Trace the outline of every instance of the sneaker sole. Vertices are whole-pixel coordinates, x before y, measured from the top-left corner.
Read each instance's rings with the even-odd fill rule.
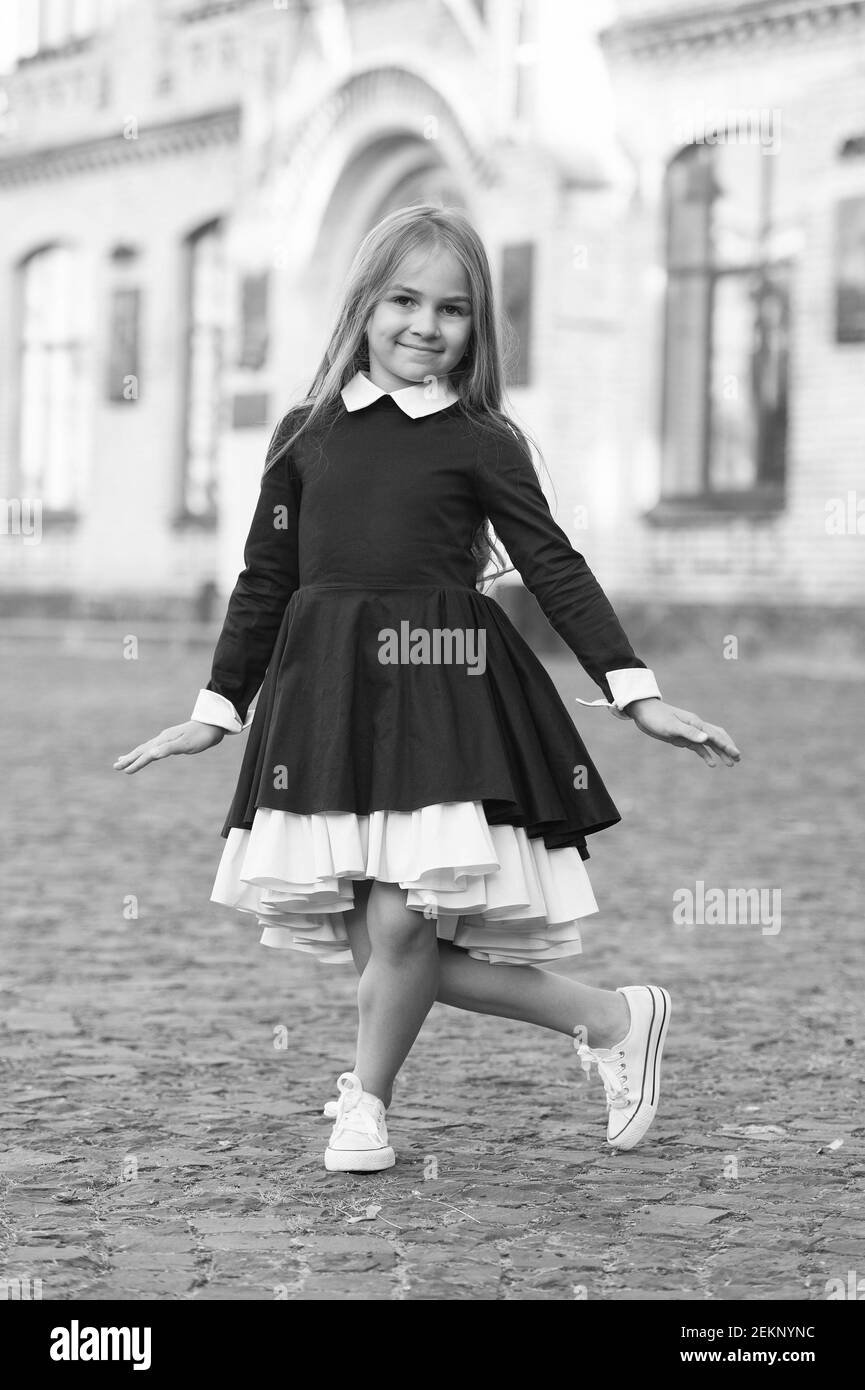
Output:
[[[646,1106],[641,1105],[620,1135],[607,1141],[610,1147],[625,1151],[633,1148],[642,1140],[655,1118],[660,1094],[660,1065],[671,1013],[671,1001],[669,993],[662,987],[648,987],[652,996],[655,1009],[647,1042],[647,1062],[642,1094],[652,1097]]]
[[[395,1154],[393,1148],[389,1147],[361,1151],[341,1150],[327,1148],[324,1156],[325,1168],[329,1171],[368,1172],[382,1170],[395,1165]]]

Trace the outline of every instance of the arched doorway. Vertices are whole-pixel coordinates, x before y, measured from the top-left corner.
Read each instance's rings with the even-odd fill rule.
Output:
[[[346,271],[364,234],[392,209],[422,200],[461,208],[475,221],[484,191],[495,181],[494,169],[470,140],[461,121],[439,92],[420,76],[402,69],[382,68],[362,71],[347,79],[295,125],[274,138],[268,149],[268,164],[253,194],[234,219],[235,272],[252,273],[271,266],[270,317],[273,327],[273,350],[268,366],[268,432],[285,411],[305,394],[328,341]],[[261,470],[266,431],[232,432],[224,438],[220,460],[220,584],[228,593],[235,576],[246,524]]]
[[[415,136],[404,133],[375,139],[346,162],[321,218],[315,250],[310,260],[305,281],[332,304],[338,293],[354,253],[365,234],[392,210],[415,203],[430,202],[438,205],[459,207],[471,217],[473,210],[472,201],[459,174],[441,160],[440,153]]]
[[[442,165],[410,174],[396,182],[375,208],[369,222],[368,230],[391,212],[406,206],[422,203],[430,203],[442,206],[456,207],[467,213],[471,211],[469,201],[458,181],[450,170]]]

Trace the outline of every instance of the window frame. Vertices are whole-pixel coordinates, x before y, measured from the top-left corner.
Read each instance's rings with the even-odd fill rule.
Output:
[[[719,143],[695,142],[682,146],[667,163],[664,185],[663,243],[666,280],[663,315],[659,424],[661,460],[661,491],[658,501],[647,515],[651,520],[674,520],[681,513],[686,521],[699,512],[709,519],[722,513],[743,514],[775,513],[786,504],[786,476],[780,481],[765,478],[768,453],[764,443],[767,417],[757,401],[754,424],[756,438],[755,483],[747,489],[712,488],[712,454],[715,401],[711,388],[716,353],[714,335],[718,284],[732,276],[753,284],[755,304],[760,305],[768,287],[780,275],[792,281],[793,258],[769,256],[767,249],[771,232],[774,183],[772,159],[755,146],[755,156],[761,160],[759,227],[756,244],[758,255],[742,265],[719,265],[712,251],[713,213],[707,217],[699,264],[680,264],[671,257],[677,204],[671,175],[676,162],[696,151],[709,150],[709,168]],[[700,377],[703,407],[699,468],[699,490],[687,493],[665,489],[664,471],[671,427],[669,403],[669,358],[674,315],[671,282],[681,283],[695,277],[706,289],[706,312],[701,346]]]
[[[15,267],[14,319],[15,327],[15,358],[13,375],[15,400],[12,430],[12,462],[10,477],[15,493],[22,498],[31,494],[30,479],[26,476],[24,455],[25,435],[25,383],[27,379],[27,353],[34,344],[28,332],[28,278],[35,263],[41,258],[57,252],[67,252],[85,259],[81,247],[74,241],[57,238],[37,245],[18,258]],[[84,489],[88,473],[74,469],[74,461],[70,471],[76,485],[69,489],[70,495],[67,505],[46,504],[44,496],[44,472],[35,479],[35,496],[39,496],[41,521],[57,529],[73,529],[80,523],[83,513]],[[90,412],[96,407],[92,394],[93,350],[92,324],[81,319],[74,335],[55,345],[79,354],[80,376],[84,384],[91,388]],[[85,428],[80,442],[85,455],[93,436]],[[87,409],[85,405],[83,419],[87,420]]]
[[[180,394],[180,413],[178,425],[178,443],[177,496],[175,512],[172,522],[174,529],[196,529],[215,532],[219,522],[218,498],[214,497],[210,508],[206,511],[193,511],[188,505],[189,467],[190,455],[189,439],[193,368],[192,342],[196,326],[194,311],[195,256],[197,245],[207,237],[214,237],[225,247],[226,218],[219,214],[196,226],[183,237],[181,271],[183,316],[180,328],[180,346],[182,361],[182,388]],[[221,381],[223,371],[227,367],[225,323],[218,337],[216,381]],[[216,444],[222,431],[224,400],[219,395],[216,404]],[[218,477],[214,469],[214,483]]]

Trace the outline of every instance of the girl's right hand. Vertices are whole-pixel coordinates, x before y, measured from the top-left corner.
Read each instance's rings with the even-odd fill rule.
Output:
[[[165,729],[159,735],[116,759],[113,766],[115,770],[133,773],[153,762],[175,754],[192,754],[201,752],[219,743],[227,732],[218,726],[194,720],[190,720],[182,724]]]

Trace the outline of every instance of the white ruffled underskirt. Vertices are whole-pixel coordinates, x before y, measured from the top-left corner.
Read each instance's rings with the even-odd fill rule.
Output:
[[[375,879],[397,884],[407,892],[406,906],[437,922],[437,935],[485,962],[540,965],[582,952],[578,920],[599,910],[586,869],[577,847],[547,849],[542,838],[529,838],[523,828],[488,824],[480,801],[435,804],[407,812],[379,810],[366,816],[349,813],[300,814],[258,807],[251,828],[229,830],[210,900],[255,915],[263,929],[259,943],[273,948],[292,948],[316,955],[323,964],[352,961],[343,914],[354,907],[353,880]]]

